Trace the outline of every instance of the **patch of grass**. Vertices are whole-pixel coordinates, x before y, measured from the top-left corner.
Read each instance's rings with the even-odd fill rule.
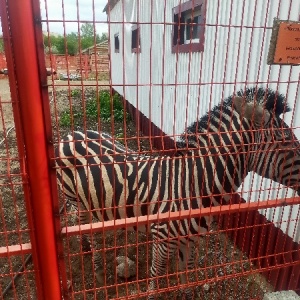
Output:
[[[61,127],[69,127],[73,124],[72,123],[75,125],[79,125],[82,124],[83,117],[83,113],[79,111],[76,111],[74,110],[72,115],[71,116],[70,110],[66,110],[62,112],[60,116],[60,123]]]
[[[79,94],[81,94],[79,89],[73,89],[75,90],[71,90],[71,96],[73,97],[77,97],[81,95]]]
[[[73,114],[72,116],[70,110],[66,110],[61,113],[60,118],[60,125],[63,127],[70,127],[72,124],[77,125],[83,124],[85,120],[88,123],[93,123],[98,122],[99,116],[102,121],[108,122],[112,120],[113,117],[114,122],[122,122],[124,119],[129,120],[129,114],[124,111],[122,100],[120,95],[116,93],[112,96],[109,91],[104,90],[99,93],[99,96],[88,100],[85,103],[85,116],[82,112],[82,107],[73,107]],[[72,96],[77,96],[77,93],[79,93],[79,90],[72,90]]]
[[[66,111],[62,111],[62,113],[60,115],[60,125],[63,127],[69,127],[71,124],[71,115],[69,110],[64,110]]]
[[[119,122],[123,121],[124,117],[127,119],[129,117],[127,113],[124,114],[124,109],[120,94],[115,93],[112,98],[110,94],[108,91],[102,91],[99,95],[98,101],[99,101],[100,118],[104,121],[110,121],[113,116],[114,120],[114,121]]]

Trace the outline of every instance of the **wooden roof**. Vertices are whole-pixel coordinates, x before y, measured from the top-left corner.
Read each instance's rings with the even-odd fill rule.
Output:
[[[107,52],[108,54],[108,40],[106,40],[102,42],[85,49],[84,49],[80,52],[83,54],[91,54],[95,52],[95,51],[98,52]]]

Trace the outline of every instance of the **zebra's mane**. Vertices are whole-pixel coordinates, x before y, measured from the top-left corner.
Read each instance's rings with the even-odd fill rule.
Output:
[[[231,115],[232,107],[232,101],[235,95],[231,95],[213,108],[197,121],[190,125],[180,137],[179,141],[177,143],[177,147],[181,148],[190,147],[197,138],[197,133],[202,133],[210,131],[210,121],[215,120],[222,121],[222,115],[227,114]],[[268,88],[261,88],[251,87],[237,92],[236,95],[245,98],[248,103],[255,101],[260,105],[262,105],[273,114],[277,116],[283,113],[291,110],[287,103],[284,95],[272,90]]]

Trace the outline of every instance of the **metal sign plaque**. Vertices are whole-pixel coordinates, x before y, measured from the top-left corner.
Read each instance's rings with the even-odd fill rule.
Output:
[[[279,21],[278,33],[273,61],[274,64],[287,64],[294,65],[300,64],[300,22]]]

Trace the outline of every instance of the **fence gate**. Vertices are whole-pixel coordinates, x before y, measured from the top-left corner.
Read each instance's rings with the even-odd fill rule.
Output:
[[[0,39],[1,64],[0,93],[0,299],[184,299],[263,299],[266,292],[290,290],[300,293],[300,228],[299,224],[300,184],[300,125],[299,121],[300,69],[300,8],[298,0],[275,1],[159,0],[81,0],[24,0],[17,4],[13,1],[0,0],[2,35]]]

